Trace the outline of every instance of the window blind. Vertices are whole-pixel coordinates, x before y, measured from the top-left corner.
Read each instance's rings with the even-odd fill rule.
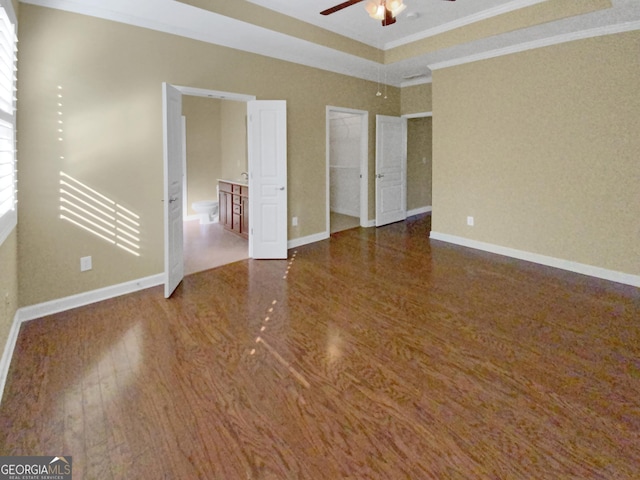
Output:
[[[12,8],[9,0],[0,0],[0,243],[2,243],[15,226],[17,221],[16,211],[17,195],[16,155],[15,144],[15,121],[17,49],[16,27]]]

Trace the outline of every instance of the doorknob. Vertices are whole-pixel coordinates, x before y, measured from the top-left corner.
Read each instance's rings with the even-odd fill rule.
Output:
[[[169,203],[172,203],[178,200],[178,197],[176,196],[172,196],[171,198],[170,196]]]
[[[280,189],[279,190],[283,191],[284,189],[285,191],[285,187],[283,186],[278,188]]]
[[[385,176],[382,174],[377,174],[376,177],[378,178],[382,178]]]

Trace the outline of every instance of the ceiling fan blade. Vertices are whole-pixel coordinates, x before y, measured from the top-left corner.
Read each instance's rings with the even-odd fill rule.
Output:
[[[365,0],[349,0],[330,8],[320,12],[321,15],[329,15],[341,10],[350,6],[361,2]]]

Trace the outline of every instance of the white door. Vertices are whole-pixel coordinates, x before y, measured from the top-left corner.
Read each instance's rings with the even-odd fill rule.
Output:
[[[249,213],[250,230],[249,243],[249,256],[258,259],[287,259],[287,143],[286,120],[286,101],[276,100],[272,101],[248,101],[248,129],[249,197],[250,206]]]
[[[165,279],[165,298],[169,298],[184,277],[183,252],[182,185],[183,181],[182,136],[182,123],[181,119],[182,111],[182,95],[175,87],[163,82],[164,176],[165,181],[164,204]]]
[[[376,227],[406,219],[406,120],[399,117],[376,115]]]

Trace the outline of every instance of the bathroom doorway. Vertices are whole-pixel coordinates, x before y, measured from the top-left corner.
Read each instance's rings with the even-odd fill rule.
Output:
[[[327,230],[329,234],[361,226],[367,226],[368,220],[368,198],[367,194],[368,178],[368,112],[360,110],[347,109],[338,107],[327,107],[326,120],[327,143],[326,147],[327,155]]]
[[[219,221],[219,204],[215,204],[215,210],[205,212],[193,210],[195,202],[219,202],[218,183],[220,179],[247,183],[248,172],[246,119],[247,99],[229,99],[226,95],[216,96],[212,94],[205,96],[184,94],[183,99],[183,163],[185,175],[183,184],[184,198],[183,216],[184,224],[184,274],[190,274],[249,258],[249,248],[247,239],[226,229]]]

